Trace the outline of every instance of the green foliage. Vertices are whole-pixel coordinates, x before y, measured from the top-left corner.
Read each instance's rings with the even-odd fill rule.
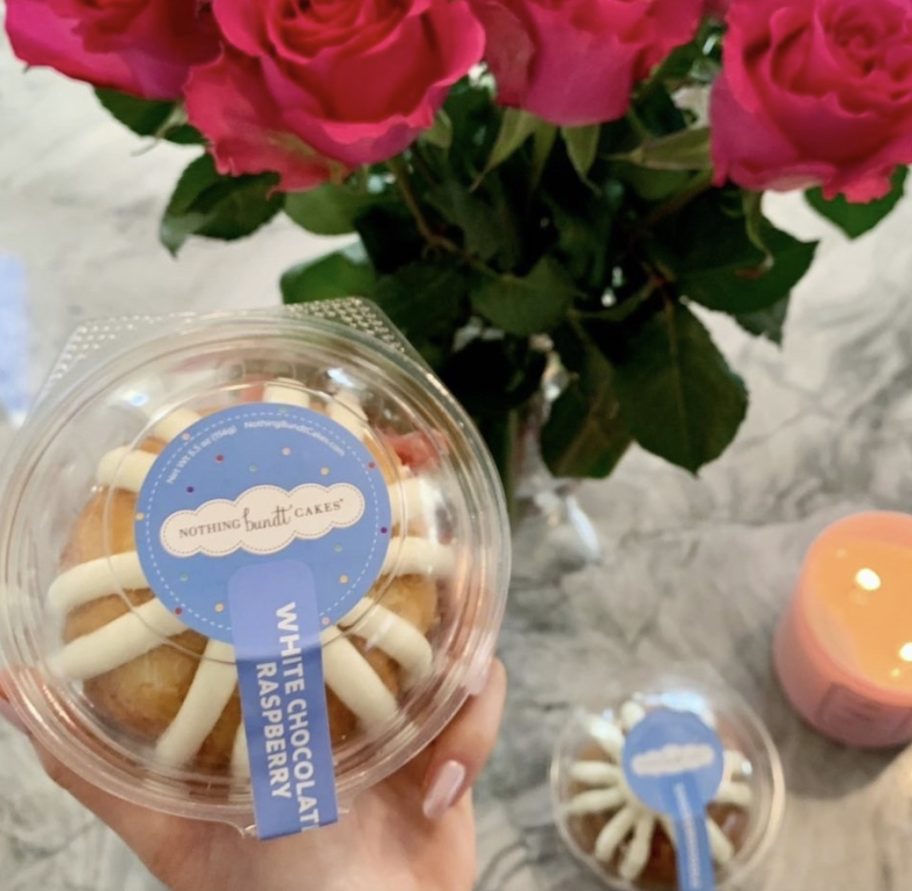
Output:
[[[560,383],[541,431],[541,453],[553,474],[604,478],[634,443],[694,473],[721,454],[736,435],[749,403],[744,385],[716,346],[697,312],[724,312],[746,331],[781,344],[791,293],[813,262],[816,247],[776,228],[763,214],[761,195],[713,184],[709,131],[696,112],[677,105],[680,87],[707,88],[720,68],[722,24],[708,21],[693,42],[674,51],[635,92],[625,118],[595,126],[560,128],[529,113],[497,106],[487,75],[468,77],[453,87],[432,126],[400,155],[305,193],[276,195],[276,176],[222,178],[206,157],[195,160],[182,177],[163,220],[162,239],[175,252],[191,234],[231,239],[250,233],[280,210],[301,227],[319,235],[352,235],[356,245],[287,270],[281,281],[282,297],[291,304],[355,294],[374,300],[402,330],[473,415],[510,487],[524,418],[540,403],[544,375]],[[139,134],[172,138],[184,122],[171,103],[143,103],[101,93],[102,102]],[[861,207],[808,194],[808,201],[852,236],[868,230],[892,209],[904,189],[901,170],[888,197]]]
[[[312,302],[340,297],[355,296],[371,297],[376,287],[376,276],[359,245],[294,266],[285,272],[281,278],[280,285],[283,301],[288,304]]]
[[[908,167],[898,167],[892,176],[892,186],[888,194],[881,198],[867,203],[850,203],[842,195],[830,200],[825,199],[820,189],[812,189],[806,193],[807,202],[819,213],[839,227],[847,236],[854,239],[876,227],[895,207],[904,194],[908,171]]]
[[[182,106],[175,102],[146,100],[135,97],[107,88],[96,88],[95,93],[101,105],[116,119],[137,135],[167,140],[179,144],[203,144],[204,140],[199,132],[186,122],[186,116]]]
[[[274,217],[282,207],[282,195],[275,192],[279,178],[272,174],[226,178],[218,173],[211,158],[204,154],[188,166],[180,178],[163,216],[160,227],[160,240],[171,253],[176,255],[188,238],[192,235],[224,240],[233,240],[247,236]]]
[[[660,311],[632,330],[613,350],[616,386],[622,412],[637,442],[648,450],[678,465],[694,472],[720,455],[733,439],[746,413],[747,395],[743,382],[729,367],[702,324],[682,303],[668,301]]]

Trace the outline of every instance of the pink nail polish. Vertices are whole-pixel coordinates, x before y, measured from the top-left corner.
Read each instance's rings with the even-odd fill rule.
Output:
[[[440,820],[456,802],[462,792],[467,773],[466,768],[454,759],[446,762],[441,766],[427,791],[423,805],[423,812],[425,817],[430,820]]]
[[[493,660],[489,660],[482,670],[472,679],[469,682],[466,689],[470,696],[477,696],[481,694],[486,687],[491,674]]]
[[[0,717],[22,733],[27,733],[27,729],[13,707],[5,700],[0,697]]]

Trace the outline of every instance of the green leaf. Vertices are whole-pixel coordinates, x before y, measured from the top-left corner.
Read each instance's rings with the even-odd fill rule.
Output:
[[[818,243],[801,241],[767,223],[763,228],[763,237],[770,253],[771,264],[763,263],[755,267],[733,266],[687,271],[680,276],[679,285],[683,293],[711,309],[737,315],[761,311],[780,302],[789,295],[792,289],[805,275],[813,262]]]
[[[303,228],[315,234],[328,236],[346,234],[355,231],[357,217],[371,207],[385,200],[383,196],[372,193],[359,191],[350,184],[334,184],[328,183],[309,191],[286,194],[284,208],[286,213],[292,220]]]
[[[756,312],[784,299],[805,274],[813,261],[817,243],[803,242],[776,228],[756,212],[740,190],[729,190],[713,190],[686,205],[682,210],[654,228],[651,249],[663,273],[677,281],[680,293],[712,309],[733,314]]]
[[[421,260],[402,267],[394,272],[379,279],[372,298],[432,365],[438,366],[448,355],[457,329],[468,320],[468,294],[470,286],[468,270],[452,258],[442,258],[435,260]]]
[[[426,201],[433,207],[450,223],[463,231],[466,249],[484,261],[489,260],[499,252],[502,246],[506,232],[494,211],[481,198],[469,191],[454,179],[450,179],[428,191]]]
[[[483,280],[472,292],[472,305],[475,311],[497,327],[511,334],[526,336],[547,331],[562,320],[573,299],[575,289],[560,264],[552,258],[544,257],[526,277],[519,277],[509,274]]]
[[[561,130],[567,149],[568,155],[574,168],[582,179],[585,180],[595,160],[598,148],[600,132],[600,125],[577,127],[565,127]]]
[[[543,122],[534,133],[533,144],[533,154],[528,181],[530,191],[535,191],[540,183],[557,137],[557,128],[553,125]]]
[[[709,170],[711,166],[710,149],[710,132],[708,127],[682,130],[659,138],[648,140],[632,151],[616,157],[616,160],[626,161],[651,170],[676,171]]]
[[[438,112],[431,127],[420,135],[421,140],[444,151],[448,151],[452,145],[453,139],[453,123],[445,111],[441,108]]]
[[[850,238],[856,238],[877,226],[895,207],[903,195],[908,172],[908,167],[898,167],[892,176],[892,186],[890,192],[884,197],[865,204],[850,203],[841,195],[831,200],[824,199],[821,189],[814,189],[806,192],[806,200],[819,213],[839,227]]]
[[[146,100],[135,97],[108,88],[96,88],[95,93],[101,105],[117,120],[138,135],[163,139],[180,144],[203,144],[205,140],[197,130],[186,122],[186,116],[182,106],[174,102]]]
[[[506,160],[531,136],[544,124],[540,119],[527,112],[511,108],[506,108],[503,114],[501,126],[496,140],[489,156],[482,175],[486,175]]]
[[[376,283],[374,273],[360,244],[298,265],[286,271],[281,278],[280,285],[283,301],[287,304],[310,302],[349,296],[371,296]]]
[[[233,240],[249,235],[274,217],[282,207],[282,195],[274,193],[279,179],[274,173],[233,178],[219,175],[210,156],[204,154],[189,165],[181,176],[168,204],[160,225],[160,241],[175,256],[187,239],[193,235],[225,240]]]
[[[788,296],[764,309],[755,312],[738,314],[734,316],[736,322],[745,330],[752,335],[765,337],[777,345],[781,345],[783,341],[784,327],[787,316],[790,300]]]
[[[614,386],[614,373],[612,367],[591,341],[569,333],[554,339],[566,366],[576,369],[577,373],[554,403],[541,434],[542,456],[554,476],[602,478],[610,474],[631,443],[631,435],[621,414],[620,404]]]
[[[417,228],[415,221],[408,209],[402,203],[390,203],[371,206],[357,216],[355,222],[356,230],[375,269],[380,273],[391,273],[419,258],[424,251],[426,244]]]
[[[507,337],[488,339],[475,338],[451,356],[441,372],[443,380],[474,418],[497,416],[523,405],[539,391],[547,360],[543,353],[530,347],[527,339]]]
[[[615,369],[617,390],[623,414],[635,439],[646,449],[693,472],[720,455],[733,439],[745,416],[748,400],[744,383],[729,367],[702,324],[684,305],[668,301],[665,308],[615,345],[615,355],[610,356]]]

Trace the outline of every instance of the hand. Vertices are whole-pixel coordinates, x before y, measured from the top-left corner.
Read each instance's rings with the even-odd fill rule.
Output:
[[[399,772],[362,795],[337,825],[266,843],[244,837],[225,824],[199,822],[151,811],[113,796],[88,783],[48,754],[36,739],[31,740],[49,776],[118,833],[158,879],[175,891],[396,891],[470,891],[475,880],[476,849],[471,787],[494,748],[505,700],[506,674],[503,665],[495,660],[483,690],[466,705],[435,743]],[[0,687],[0,712],[18,723]]]

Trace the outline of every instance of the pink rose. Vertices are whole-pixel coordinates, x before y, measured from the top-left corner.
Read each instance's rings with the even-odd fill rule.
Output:
[[[218,49],[217,35],[209,15],[197,0],[7,0],[6,26],[13,49],[17,56],[30,65],[51,67],[73,78],[151,99],[173,99],[179,97],[191,66],[210,60]]]
[[[704,13],[715,17],[719,19],[724,19],[731,0],[705,0]]]
[[[912,5],[906,0],[733,0],[728,13],[729,32],[724,47],[724,71],[714,88],[711,107],[714,162],[719,183],[728,178],[747,188],[784,190],[820,184],[827,198],[842,192],[850,201],[866,202],[887,193],[895,166],[912,162]]]
[[[693,38],[701,17],[704,0],[470,0],[487,33],[486,59],[497,80],[500,104],[524,109],[555,123],[569,126],[586,125],[617,119],[626,113],[634,84],[647,77],[655,65],[664,59],[672,49]]]
[[[288,3],[283,0],[214,0],[214,12],[228,46],[216,62],[194,71],[187,89],[188,118],[210,139],[219,170],[233,174],[272,171],[279,173],[284,190],[303,190],[328,179],[333,172],[387,159],[407,147],[420,131],[430,126],[451,85],[479,61],[483,50],[484,33],[464,0],[338,0],[320,3]]]

